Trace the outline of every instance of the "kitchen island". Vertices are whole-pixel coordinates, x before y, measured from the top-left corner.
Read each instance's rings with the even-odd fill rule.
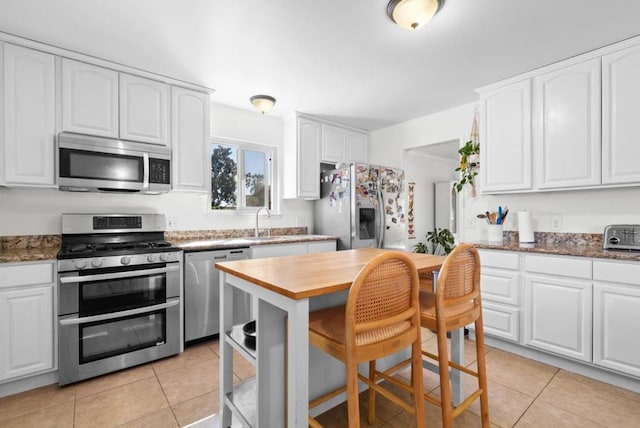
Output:
[[[231,426],[231,412],[244,426],[278,427],[286,425],[290,427],[308,427],[308,405],[311,389],[318,387],[310,382],[310,370],[316,369],[310,361],[308,334],[308,311],[344,303],[347,290],[362,267],[371,259],[385,250],[367,248],[336,252],[217,263],[216,267],[221,271],[221,323],[222,329],[220,351],[220,397],[221,427]],[[255,352],[245,346],[241,326],[232,326],[233,286],[257,297],[257,340]],[[256,378],[233,387],[233,349],[256,365]],[[408,252],[420,274],[440,269],[444,257]],[[319,378],[327,371],[321,370]]]

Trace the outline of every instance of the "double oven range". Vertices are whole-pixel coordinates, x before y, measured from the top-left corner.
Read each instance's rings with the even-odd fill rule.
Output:
[[[62,214],[62,245],[58,257],[59,384],[63,385],[179,353],[182,349],[182,311],[181,306],[182,270],[182,251],[164,240],[165,216],[157,214]]]

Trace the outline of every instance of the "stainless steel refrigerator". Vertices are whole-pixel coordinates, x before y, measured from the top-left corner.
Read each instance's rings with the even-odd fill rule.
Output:
[[[407,189],[403,170],[367,164],[356,163],[336,169],[324,170],[321,175],[321,199],[315,201],[314,214],[314,233],[338,236],[338,250],[358,248],[384,248],[406,250],[406,225],[407,221],[406,204]]]

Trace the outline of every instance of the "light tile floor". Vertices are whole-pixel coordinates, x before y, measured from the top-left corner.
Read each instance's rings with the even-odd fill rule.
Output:
[[[218,380],[219,348],[216,340],[189,347],[181,355],[63,387],[51,385],[0,399],[0,427],[149,427],[158,428],[183,426],[218,412]],[[488,348],[486,356],[489,385],[490,418],[493,427],[640,427],[640,395],[496,349]],[[373,427],[390,428],[406,428],[414,425],[411,415],[379,396],[376,407],[377,420]],[[328,428],[348,427],[346,405],[342,404],[318,417],[318,421]],[[480,427],[479,404],[475,405],[454,421],[454,427]],[[234,355],[234,378],[238,382],[254,376],[254,368],[238,355]],[[427,427],[441,427],[439,409],[427,402]],[[439,394],[437,374],[424,371],[425,389],[435,396]],[[465,341],[465,365],[475,367],[475,342]],[[435,339],[430,332],[424,331],[424,349],[435,350]],[[366,394],[361,394],[361,415],[365,415],[368,406]],[[407,369],[397,375],[408,379],[409,374]],[[369,426],[364,419],[361,426]]]

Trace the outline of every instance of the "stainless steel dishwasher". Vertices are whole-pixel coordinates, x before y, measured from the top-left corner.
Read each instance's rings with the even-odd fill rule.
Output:
[[[219,285],[220,281],[219,270],[214,267],[215,262],[249,259],[249,248],[244,248],[234,249],[209,251],[185,252],[184,257],[185,261],[184,266],[185,336],[185,343],[219,334]],[[234,290],[234,324],[249,322],[251,315],[251,296],[239,290]]]

